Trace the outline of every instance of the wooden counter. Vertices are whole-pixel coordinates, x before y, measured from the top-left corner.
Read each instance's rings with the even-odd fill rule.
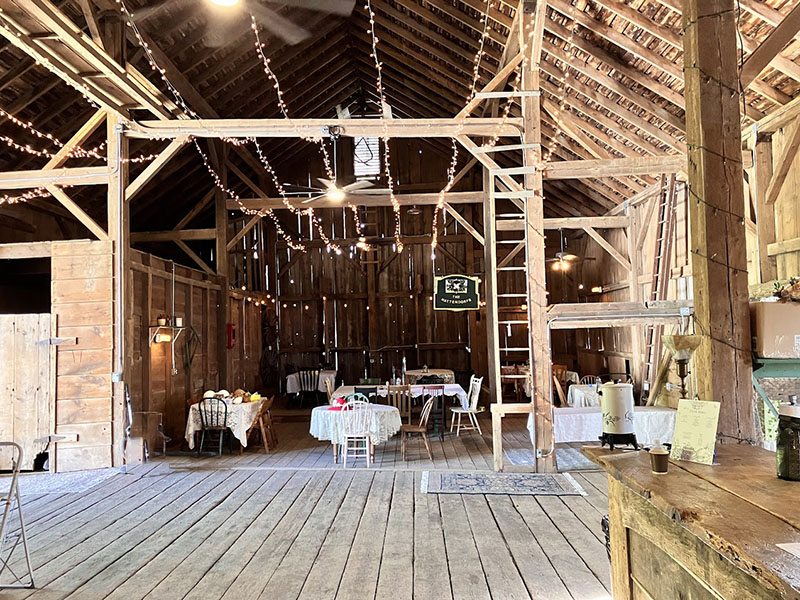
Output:
[[[582,452],[609,473],[609,506],[612,558],[612,579],[615,599],[744,599],[767,598],[800,599],[800,559],[775,545],[781,543],[800,543],[800,482],[788,482],[776,478],[775,453],[748,446],[717,446],[717,465],[712,467],[685,462],[670,462],[669,473],[662,475],[653,475],[646,452],[616,451],[586,445]]]

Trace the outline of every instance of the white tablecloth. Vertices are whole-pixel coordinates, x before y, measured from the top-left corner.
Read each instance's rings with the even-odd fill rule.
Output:
[[[554,408],[554,435],[556,443],[597,441],[602,432],[602,417],[601,406],[584,408]],[[635,406],[634,411],[634,425],[637,442],[641,444],[650,445],[657,439],[663,442],[671,442],[673,435],[677,411],[671,408],[659,407],[643,407]],[[532,415],[528,417],[528,428],[533,437],[533,424]]]
[[[241,443],[243,447],[247,446],[246,434],[257,414],[262,401],[228,405],[227,410],[227,425],[236,439]],[[190,408],[189,416],[187,420],[185,435],[187,441],[190,449],[194,449],[194,433],[202,429],[198,404],[194,404]]]
[[[578,373],[574,371],[571,371],[567,370],[566,373],[566,381],[569,383],[575,384],[579,384],[580,378]]]
[[[310,435],[322,441],[330,441],[337,444],[344,444],[342,410],[330,410],[330,406],[319,406],[312,409],[310,428]],[[372,414],[369,430],[372,442],[374,446],[385,442],[399,431],[402,424],[400,413],[398,409],[392,406],[371,404]]]
[[[318,388],[318,392],[326,392],[325,385],[325,379],[329,380],[331,385],[331,389],[334,389],[336,385],[335,381],[338,372],[334,370],[322,370],[320,373]],[[299,373],[293,373],[288,376],[286,380],[286,393],[291,394],[300,393]]]
[[[355,387],[373,388],[377,387],[377,394],[382,397],[388,397],[388,389],[384,386],[378,386],[361,385],[357,386],[341,386],[334,391],[333,398],[340,398],[348,396],[355,392]],[[459,384],[444,384],[444,396],[453,396],[458,397],[464,409],[469,408],[468,404],[467,393]],[[411,385],[411,391],[412,397],[418,397],[422,396],[424,385]]]
[[[427,376],[436,376],[442,378],[444,383],[449,384],[455,383],[454,372],[448,369],[430,369],[426,372],[421,369],[407,370],[405,374],[406,378],[405,380],[407,384],[414,385],[419,378]]]
[[[567,406],[575,408],[596,407],[600,405],[599,398],[596,386],[592,385],[573,385],[569,387],[567,394]]]

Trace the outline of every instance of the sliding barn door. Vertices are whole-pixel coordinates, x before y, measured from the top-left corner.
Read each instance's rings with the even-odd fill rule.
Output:
[[[34,442],[52,433],[54,415],[51,385],[51,313],[39,314],[0,315],[0,441],[14,441],[23,447],[23,461],[21,466],[24,471],[32,469],[35,456],[46,448],[44,443]],[[11,451],[0,449],[0,471],[11,468]]]

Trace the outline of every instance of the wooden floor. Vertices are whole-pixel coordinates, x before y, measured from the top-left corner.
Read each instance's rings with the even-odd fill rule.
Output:
[[[105,481],[88,493],[27,497],[25,506],[38,591],[0,591],[2,599],[182,599],[361,599],[527,598],[592,600],[610,598],[610,573],[599,520],[607,511],[607,480],[602,472],[578,472],[573,474],[589,495],[557,497],[421,494],[421,472],[433,466],[466,470],[488,466],[482,452],[476,452],[481,436],[437,443],[434,463],[417,457],[404,466],[396,452],[378,452],[378,469],[333,467],[329,446],[291,438],[295,423],[278,426],[282,446],[274,453],[186,461],[178,459],[157,460]]]
[[[447,434],[442,440],[437,436],[430,436],[433,458],[432,462],[428,457],[421,439],[417,436],[408,442],[406,462],[402,459],[399,435],[376,447],[374,468],[408,470],[493,470],[493,455],[491,433],[491,420],[487,415],[480,419],[482,435],[477,432],[464,432],[459,436]],[[212,456],[198,459],[194,453],[186,453],[181,457],[170,457],[170,463],[177,468],[188,466],[195,468],[202,466],[249,468],[286,468],[337,469],[341,467],[334,462],[331,443],[318,441],[308,434],[309,422],[302,418],[291,421],[278,423],[279,452],[269,453],[249,451],[242,457],[225,453],[222,457]],[[503,432],[503,449],[510,452],[518,451],[532,461],[533,452],[525,417],[509,416],[504,419]],[[531,471],[531,466],[514,464],[504,455],[504,469],[511,470]],[[581,444],[563,444],[559,450],[570,448],[576,454]],[[359,460],[358,466],[364,466],[363,460]]]

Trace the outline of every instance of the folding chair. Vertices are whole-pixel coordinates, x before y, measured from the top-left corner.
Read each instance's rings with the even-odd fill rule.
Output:
[[[19,491],[18,482],[19,469],[23,459],[22,447],[13,442],[0,442],[0,447],[10,447],[12,451],[12,474],[10,488],[7,494],[0,494],[0,500],[5,505],[0,523],[0,589],[13,588],[34,588],[35,586],[22,511],[21,496]],[[11,568],[12,558],[21,540],[27,572],[18,574]],[[20,529],[11,533],[7,530],[10,526],[11,515],[15,507]],[[4,583],[6,573],[11,575],[11,583]],[[29,579],[29,583],[25,583],[25,579]]]

